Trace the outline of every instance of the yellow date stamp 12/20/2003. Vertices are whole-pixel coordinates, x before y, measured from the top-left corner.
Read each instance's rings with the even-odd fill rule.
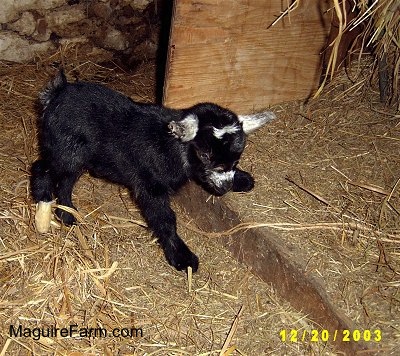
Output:
[[[382,335],[381,330],[377,329],[371,330],[368,329],[362,330],[357,329],[353,330],[336,330],[330,331],[325,329],[319,330],[315,329],[309,330],[303,330],[289,329],[291,330],[282,329],[279,334],[280,338],[282,342],[290,343],[305,342],[326,342],[330,341],[335,342],[335,341],[342,342],[374,342],[379,343],[382,339]]]

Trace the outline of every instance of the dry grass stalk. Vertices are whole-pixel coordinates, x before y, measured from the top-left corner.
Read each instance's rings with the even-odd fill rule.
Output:
[[[283,11],[281,13],[268,27],[269,28],[274,26],[286,16],[288,16],[289,20],[289,24],[290,22],[290,14],[295,10],[296,10],[299,5],[299,1],[294,1],[290,4],[288,4],[288,7]]]
[[[326,68],[326,74],[324,77],[323,81],[314,96],[314,98],[320,95],[322,91],[325,86],[329,73],[331,79],[332,79],[336,69],[338,57],[339,48],[343,34],[344,34],[347,22],[346,9],[346,1],[342,1],[341,5],[338,0],[333,0],[334,7],[337,17],[339,25],[337,37],[329,45],[332,49]]]
[[[243,306],[241,306],[232,323],[231,327],[227,336],[225,340],[219,355],[222,356],[227,356],[232,354],[236,347],[235,346],[229,347],[229,345],[231,342],[237,330],[240,316],[241,316],[243,310]]]
[[[286,179],[287,180],[310,195],[319,201],[328,206],[332,206],[326,199],[321,196],[321,194],[315,192],[301,184],[297,182],[292,178],[290,176],[286,176],[285,180]]]
[[[252,229],[267,228],[285,231],[306,231],[317,230],[348,231],[364,231],[365,233],[360,233],[360,237],[373,240],[379,239],[383,242],[388,242],[398,244],[400,244],[400,235],[397,233],[393,234],[377,230],[374,226],[369,226],[361,222],[349,221],[351,222],[320,222],[307,224],[305,223],[291,223],[287,222],[273,223],[262,223],[248,222],[239,224],[230,229],[218,232],[206,232],[197,228],[192,225],[187,225],[188,229],[195,232],[211,238],[216,238],[224,236],[230,236],[236,233]]]

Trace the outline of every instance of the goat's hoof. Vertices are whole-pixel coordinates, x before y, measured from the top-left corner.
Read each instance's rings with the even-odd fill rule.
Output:
[[[196,272],[198,269],[199,261],[197,256],[191,252],[189,248],[185,245],[183,240],[176,249],[170,254],[166,256],[169,263],[179,271],[187,269],[189,267],[191,267],[193,272]]]
[[[50,229],[51,217],[52,213],[51,212],[51,207],[52,201],[48,202],[40,201],[37,205],[35,217],[35,222],[37,230],[40,233],[46,233]]]
[[[59,220],[62,221],[63,224],[67,226],[71,226],[75,224],[76,224],[76,218],[70,213],[62,209],[58,208],[55,211],[55,213]]]
[[[254,187],[255,182],[253,177],[248,173],[244,171],[238,170],[235,173],[232,190],[235,192],[246,192],[251,191]]]

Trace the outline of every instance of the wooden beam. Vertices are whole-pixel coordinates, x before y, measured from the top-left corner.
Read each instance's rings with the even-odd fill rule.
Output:
[[[252,272],[267,283],[272,285],[279,295],[290,303],[296,309],[307,315],[309,319],[317,323],[316,330],[328,330],[329,336],[329,344],[348,355],[355,355],[362,350],[368,355],[369,346],[365,342],[345,341],[343,335],[344,330],[354,331],[356,328],[352,321],[343,314],[332,302],[326,293],[323,281],[314,273],[307,271],[305,261],[293,260],[292,255],[276,234],[267,229],[251,229],[246,231],[241,231],[228,236],[223,236],[216,238],[235,258],[249,266]],[[186,211],[200,229],[209,232],[219,232],[226,231],[236,226],[241,222],[237,213],[229,208],[224,202],[223,198],[208,199],[210,195],[193,183],[185,186],[174,199]],[[306,340],[310,342],[310,334]]]

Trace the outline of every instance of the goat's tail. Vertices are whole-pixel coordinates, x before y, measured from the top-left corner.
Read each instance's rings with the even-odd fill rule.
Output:
[[[48,231],[50,227],[51,215],[51,207],[53,195],[53,185],[51,177],[50,168],[45,160],[38,160],[33,163],[31,170],[31,192],[34,200],[37,204],[35,218],[35,222],[38,233],[44,233]]]
[[[68,83],[65,75],[63,69],[60,69],[56,76],[49,82],[45,88],[39,95],[39,99],[43,106],[46,107],[57,94],[60,90],[64,88],[67,84]]]

